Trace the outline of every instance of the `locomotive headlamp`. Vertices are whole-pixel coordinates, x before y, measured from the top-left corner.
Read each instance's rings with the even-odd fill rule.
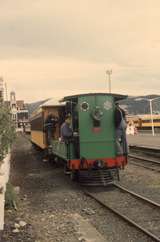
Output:
[[[105,162],[102,160],[95,160],[94,163],[94,167],[98,169],[99,168],[104,168],[105,166]]]
[[[88,111],[89,109],[89,104],[87,102],[83,102],[81,105],[81,110],[84,111]]]

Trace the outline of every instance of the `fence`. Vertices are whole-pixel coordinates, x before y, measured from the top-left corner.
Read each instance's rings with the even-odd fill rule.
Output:
[[[13,143],[15,136],[15,132],[14,125],[11,120],[11,116],[9,108],[2,102],[0,102],[0,230],[3,230],[4,226],[4,211],[5,199],[6,185],[9,179],[10,167],[10,153],[9,153],[12,142]]]
[[[0,230],[3,230],[4,228],[4,217],[5,201],[5,197],[6,185],[9,179],[10,167],[10,154],[8,154],[3,160],[3,161],[0,166]]]

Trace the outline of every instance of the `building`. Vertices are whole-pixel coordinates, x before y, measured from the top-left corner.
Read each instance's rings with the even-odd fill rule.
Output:
[[[25,104],[23,100],[16,100],[16,94],[13,90],[10,94],[10,99],[8,102],[7,87],[7,86],[2,77],[0,77],[0,103],[4,103],[6,107],[7,107],[10,109],[12,121],[15,123],[16,128],[21,128],[25,129],[25,128],[29,123],[29,114]],[[6,98],[3,97],[5,96]]]
[[[12,91],[10,94],[10,100],[9,104],[11,112],[13,122],[15,123],[17,129],[18,128],[22,129],[24,130],[27,125],[28,127],[29,121],[29,114],[25,104],[23,100],[16,100],[16,96],[15,92]]]
[[[11,92],[10,95],[10,106],[12,118],[12,122],[13,120],[16,125],[17,121],[17,110],[16,97],[15,92]]]

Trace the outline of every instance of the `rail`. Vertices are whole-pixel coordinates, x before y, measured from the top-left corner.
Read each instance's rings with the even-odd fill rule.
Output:
[[[132,191],[122,186],[117,184],[113,184],[113,186],[114,186],[125,192],[126,192],[139,199],[156,207],[160,208],[160,204],[153,201],[147,198]]]
[[[146,161],[156,164],[160,165],[160,162],[156,160],[146,158],[146,157],[139,156],[131,154],[129,154],[130,159],[131,158],[134,158],[139,160]]]
[[[131,154],[130,153],[128,157],[132,159],[134,159],[134,161],[130,161],[131,164],[145,168],[153,171],[160,172],[160,162],[156,160],[154,160],[150,158],[139,156]],[[140,161],[142,162],[138,162],[138,160]]]
[[[137,222],[122,213],[115,208],[114,208],[107,204],[107,202],[104,202],[103,199],[97,197],[97,192],[95,196],[94,193],[90,192],[86,190],[84,192],[85,194],[93,199],[100,204],[100,205],[109,210],[116,215],[122,219],[126,222],[140,231],[147,236],[149,236],[153,240],[159,242],[160,242],[160,238],[155,234],[147,229],[143,226],[141,225]],[[125,188],[120,185],[116,184],[114,184],[115,187],[123,191],[124,192],[128,193],[132,196],[136,197],[136,198],[141,200],[146,203],[147,203],[152,206],[156,207],[158,209],[160,208],[160,204],[153,201],[138,194]]]

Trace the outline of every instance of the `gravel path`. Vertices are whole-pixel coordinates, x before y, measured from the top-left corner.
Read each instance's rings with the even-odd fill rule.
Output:
[[[41,157],[38,152],[33,149],[29,141],[20,135],[17,139],[13,149],[12,160],[12,167],[11,180],[14,186],[20,186],[20,193],[18,197],[18,211],[6,211],[6,219],[4,232],[0,234],[0,242],[25,242],[29,241],[34,242],[86,242],[79,233],[73,217],[74,214],[79,214],[95,227],[100,234],[105,238],[106,242],[149,242],[145,236],[123,222],[110,212],[105,210],[90,198],[85,196],[81,188],[77,184],[73,184],[68,177],[63,174],[63,169],[60,167],[53,167],[52,165],[43,162]],[[133,176],[134,167],[129,167],[123,174],[122,183],[127,182],[127,185],[133,179],[136,183],[134,175]],[[19,233],[13,233],[14,225],[21,220],[27,222],[27,225],[19,229]],[[144,187],[144,190],[147,186],[147,183]]]

